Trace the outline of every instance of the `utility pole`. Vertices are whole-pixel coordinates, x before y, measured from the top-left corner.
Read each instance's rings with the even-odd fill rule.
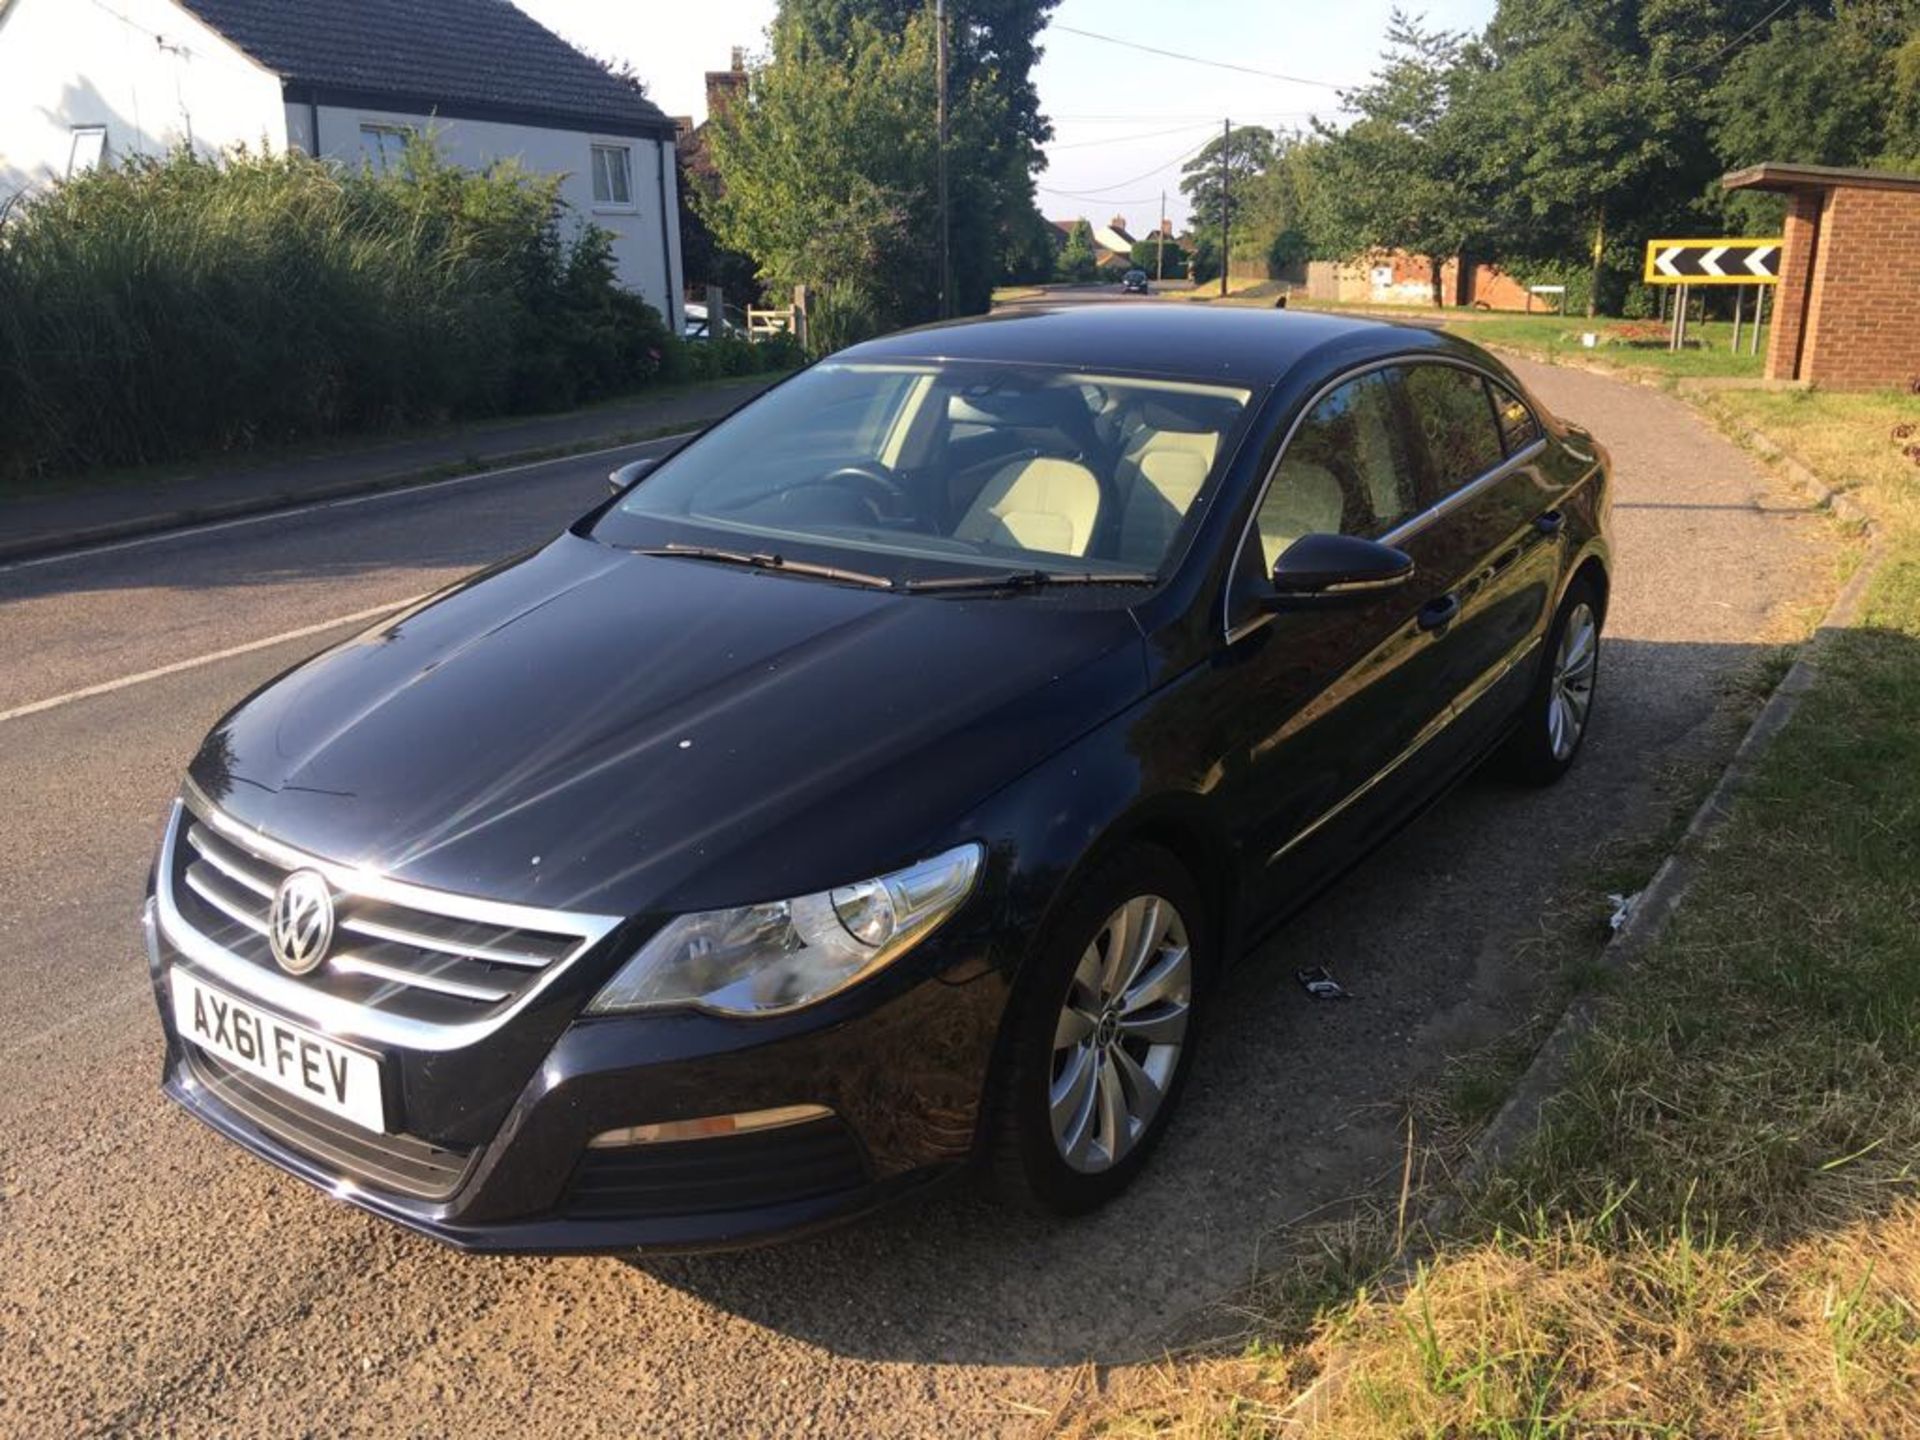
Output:
[[[1221,228],[1219,294],[1223,297],[1228,294],[1228,275],[1230,248],[1229,194],[1230,184],[1230,166],[1229,161],[1231,122],[1223,119],[1223,143],[1221,155],[1221,208],[1220,212]]]
[[[944,319],[952,316],[950,249],[950,225],[948,187],[948,45],[945,0],[934,0],[936,29],[937,106],[936,110],[937,188],[939,227],[939,316]]]
[[[1160,222],[1156,234],[1156,281],[1164,280],[1164,253],[1166,229],[1165,189],[1160,194]]]

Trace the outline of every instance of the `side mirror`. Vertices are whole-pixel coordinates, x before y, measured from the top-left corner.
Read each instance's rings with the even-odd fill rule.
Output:
[[[1405,583],[1414,573],[1414,562],[1406,553],[1371,540],[1338,534],[1313,533],[1295,540],[1277,560],[1271,577],[1272,591],[1266,601],[1268,609],[1287,608],[1297,602],[1331,603],[1344,598],[1363,599]]]
[[[619,495],[641,480],[659,464],[662,457],[647,457],[630,462],[611,471],[608,476],[608,486],[612,494]]]

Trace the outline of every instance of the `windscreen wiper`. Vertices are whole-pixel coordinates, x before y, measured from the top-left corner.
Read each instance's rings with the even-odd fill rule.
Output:
[[[886,590],[902,588],[889,578],[834,566],[787,558],[775,553],[734,551],[722,548],[671,543],[665,546],[638,549],[634,553],[648,556],[699,559],[739,565],[752,568],[821,578]]]
[[[1035,569],[980,576],[962,576],[901,582],[899,588],[910,593],[966,591],[1029,590],[1059,586],[1095,585],[1116,585],[1139,586],[1157,583],[1157,575],[1146,572],[1060,572]]]

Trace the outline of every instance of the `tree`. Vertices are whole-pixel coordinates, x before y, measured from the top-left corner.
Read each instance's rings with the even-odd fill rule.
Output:
[[[1851,166],[1920,167],[1920,5],[1866,5],[1839,5],[1831,19],[1804,13],[1782,19],[1762,38],[1734,56],[1706,100],[1719,163],[1728,168],[1769,161]],[[1777,199],[1745,194],[1729,198],[1731,210],[1743,218],[1754,201],[1769,201],[1768,218],[1777,219]]]
[[[1197,234],[1192,237],[1192,243],[1188,257],[1188,278],[1198,285],[1217,279],[1221,271],[1221,256],[1216,236],[1209,234]]]
[[[932,18],[922,11],[897,35],[861,15],[847,18],[844,43],[819,44],[796,8],[776,19],[771,57],[752,73],[748,93],[708,126],[707,139],[720,185],[704,211],[719,243],[753,256],[762,277],[778,289],[801,283],[835,291],[838,307],[883,329],[935,315],[939,286],[936,222]],[[968,87],[954,87],[950,181],[955,291],[966,308],[984,308],[999,254],[991,213],[995,178],[966,159],[989,151],[989,139],[1002,125],[1005,106],[987,80],[977,77]]]
[[[1429,30],[1396,8],[1389,27],[1389,47],[1372,84],[1341,95],[1344,105],[1359,116],[1345,131],[1318,124],[1324,144],[1313,150],[1314,225],[1319,242],[1334,253],[1349,255],[1373,249],[1398,249],[1426,257],[1431,267],[1433,302],[1442,305],[1442,266],[1469,246],[1483,228],[1482,209],[1467,183],[1468,166],[1462,130],[1452,104],[1464,77],[1461,65],[1464,37],[1454,32]]]
[[[1004,224],[998,277],[1001,283],[1018,284],[1040,283],[1053,278],[1059,245],[1059,231],[1030,205],[1023,213],[1016,208],[1007,218]]]
[[[1130,256],[1132,265],[1157,278],[1163,276],[1176,278],[1184,274],[1186,257],[1178,243],[1170,237],[1163,242],[1154,236],[1134,242]]]
[[[1270,163],[1249,185],[1244,211],[1237,220],[1232,247],[1235,258],[1264,262],[1272,274],[1306,262],[1313,253],[1308,231],[1312,176],[1312,150],[1320,142],[1298,134],[1276,136]]]
[[[1671,0],[1649,5],[1630,0],[1505,0],[1482,38],[1467,54],[1457,109],[1470,182],[1503,258],[1585,262],[1588,268],[1588,314],[1594,314],[1606,293],[1607,271],[1637,267],[1637,250],[1650,229],[1687,223],[1714,163],[1698,113],[1700,79],[1737,32],[1721,34],[1713,15],[1733,8],[1717,0]]]
[[[1087,283],[1097,278],[1098,266],[1090,224],[1084,218],[1075,223],[1059,256],[1055,269],[1056,276],[1064,282]]]
[[[1238,232],[1256,183],[1274,162],[1274,136],[1271,130],[1258,126],[1240,126],[1212,140],[1182,167],[1181,191],[1189,199],[1196,235],[1210,237],[1219,244],[1224,187],[1226,220],[1231,230]]]
[[[977,195],[986,223],[998,238],[965,258],[955,235],[956,291],[963,310],[985,308],[994,280],[1014,277],[1038,258],[1031,247],[1040,216],[1034,198],[1034,174],[1046,163],[1040,147],[1053,137],[1052,126],[1043,114],[1031,74],[1041,55],[1039,37],[1059,0],[948,0],[950,85],[955,96],[977,93],[992,97],[999,121],[990,128],[974,127],[964,154],[957,143],[950,148],[950,164],[961,164],[987,181]],[[782,0],[781,13],[802,25],[826,54],[850,54],[857,21],[896,36],[905,36],[911,26],[927,22],[931,0]]]

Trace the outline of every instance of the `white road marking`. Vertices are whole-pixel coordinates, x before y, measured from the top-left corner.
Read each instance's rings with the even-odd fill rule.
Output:
[[[369,621],[413,605],[427,597],[422,594],[343,615],[302,627],[94,685],[0,712],[0,723],[36,714],[81,700],[117,691],[189,670],[359,622]]]
[[[459,476],[282,508],[227,520],[201,523],[33,558],[0,564],[0,574],[70,561],[327,510],[349,507],[502,477],[528,470],[593,459],[677,439],[689,431],[582,452],[479,471]]]

